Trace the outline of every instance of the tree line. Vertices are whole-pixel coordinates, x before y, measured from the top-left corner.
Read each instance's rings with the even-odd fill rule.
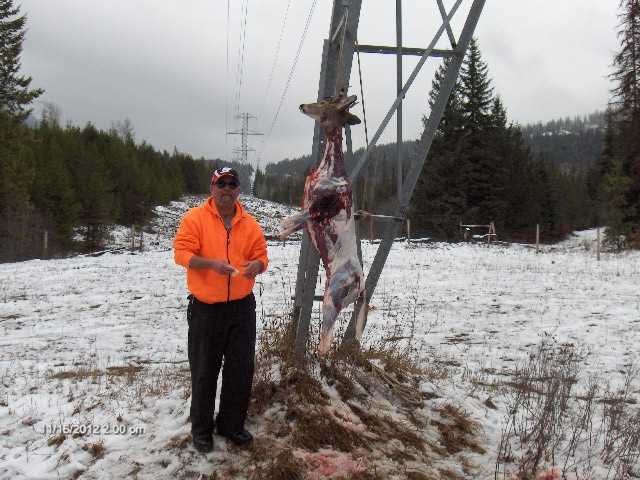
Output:
[[[461,224],[495,224],[500,238],[509,240],[534,241],[537,224],[541,228],[544,239],[551,241],[560,239],[573,230],[607,225],[607,240],[610,244],[640,247],[640,34],[640,11],[637,0],[620,0],[620,51],[614,56],[613,95],[606,112],[596,112],[587,116],[563,119],[522,127],[510,121],[501,98],[495,92],[477,40],[473,40],[465,57],[459,78],[449,99],[416,187],[409,211],[413,232],[447,241],[462,238]],[[394,207],[397,176],[395,144],[374,147],[366,170],[355,187],[358,206],[375,213],[389,213]],[[312,166],[310,156],[305,156],[268,166],[257,174],[256,192],[264,197],[298,205],[302,194],[304,178]],[[436,73],[427,105],[432,108],[438,95],[447,65],[446,60]],[[420,140],[403,144],[404,157],[408,163],[414,160]]]
[[[461,239],[460,224],[486,224],[494,222],[501,238],[525,241],[534,239],[536,224],[540,224],[547,240],[558,239],[572,230],[589,226],[592,222],[587,187],[587,171],[580,166],[585,162],[567,166],[559,164],[549,151],[542,148],[536,152],[520,127],[508,121],[506,110],[500,97],[494,94],[486,63],[482,59],[478,43],[475,39],[471,44],[462,67],[460,76],[449,100],[412,198],[409,214],[413,233],[443,240]],[[397,161],[396,144],[373,146],[369,161],[355,187],[358,208],[377,214],[390,214],[397,205]],[[256,193],[268,199],[299,205],[306,175],[312,167],[310,155],[269,165],[256,174]],[[410,164],[417,159],[421,140],[403,142],[402,151],[405,175]],[[433,107],[448,64],[444,63],[436,73],[428,99],[428,108]],[[379,234],[384,225],[373,226],[374,234]],[[356,159],[364,150],[357,150],[353,155]],[[553,125],[567,126],[563,121]]]
[[[618,34],[620,49],[614,56],[611,78],[614,86],[606,114],[606,128],[601,156],[592,170],[590,186],[596,209],[596,215],[598,222],[607,224],[607,241],[621,247],[628,246],[640,249],[640,3],[636,0],[620,0],[620,21]]]
[[[606,125],[606,117],[604,111],[598,111],[587,115],[553,120],[544,123],[540,122],[534,124],[526,125],[521,128],[525,143],[530,148],[532,156],[545,158],[563,169],[570,169],[574,167],[582,169],[590,169],[601,156],[604,133]]]
[[[102,248],[109,236],[109,230],[113,223],[141,228],[151,219],[154,206],[178,199],[184,193],[204,193],[208,191],[211,171],[223,163],[219,160],[196,159],[175,149],[172,153],[157,150],[144,141],[136,143],[132,124],[126,120],[107,130],[102,130],[89,123],[82,127],[60,124],[60,113],[56,106],[46,105],[38,122],[31,117],[30,105],[44,90],[29,87],[33,78],[20,73],[20,58],[27,20],[11,0],[1,0],[0,5],[0,246],[0,261],[13,261],[42,256],[45,236],[49,255],[63,254],[73,251],[93,251]],[[253,169],[235,164],[244,182],[247,186]]]

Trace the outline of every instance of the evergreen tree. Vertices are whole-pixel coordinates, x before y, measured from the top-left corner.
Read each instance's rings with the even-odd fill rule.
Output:
[[[629,205],[627,194],[632,182],[630,178],[624,175],[621,160],[614,160],[610,171],[604,179],[604,190],[608,215],[608,226],[606,232],[606,240],[609,244],[621,246],[623,242],[619,241],[621,237],[626,238],[631,234],[635,226],[630,218],[634,216],[637,209],[637,205]]]
[[[418,233],[424,233],[451,241],[457,236],[459,221],[467,205],[463,173],[465,169],[461,163],[465,159],[460,153],[465,141],[463,110],[461,105],[459,92],[460,87],[458,83],[452,91],[434,137],[432,145],[417,183],[411,203],[410,214],[413,229]],[[428,99],[429,108],[433,109],[441,88],[449,62],[445,61],[436,72]],[[423,117],[423,123],[426,128],[427,118]]]
[[[466,189],[468,206],[463,218],[464,223],[487,224],[492,221],[501,224],[506,213],[505,189],[507,180],[507,174],[505,161],[508,154],[506,128],[506,113],[500,99],[493,98],[493,90],[488,74],[488,65],[483,61],[478,42],[473,38],[463,64],[460,75],[460,94],[465,130],[469,132],[465,147],[462,153],[465,157],[466,175]]]
[[[28,114],[27,106],[43,91],[28,89],[32,78],[20,75],[20,56],[26,28],[26,16],[19,16],[19,7],[14,7],[12,0],[0,0],[0,242],[1,246],[0,260],[24,258],[37,241],[33,226],[40,223],[40,216],[34,208],[29,195],[34,176],[34,160],[30,133],[21,123]]]
[[[481,129],[489,125],[491,116],[490,113],[493,102],[493,89],[491,85],[491,81],[488,76],[488,65],[483,61],[478,43],[476,39],[472,39],[460,72],[460,94],[462,98],[463,113],[466,119],[466,127],[474,129]]]
[[[610,151],[603,154],[603,163],[609,168],[609,174],[601,176],[602,189],[605,193],[605,207],[611,235],[630,235],[630,245],[640,247],[640,211],[637,207],[640,203],[640,0],[620,0],[620,30],[618,34],[620,41],[620,51],[614,56],[614,71],[611,77],[615,83],[611,105],[612,113],[611,127],[608,132],[611,137],[608,141]]]
[[[20,122],[26,118],[30,111],[27,107],[39,96],[44,92],[40,89],[29,89],[32,78],[20,74],[21,63],[20,58],[23,43],[26,31],[26,15],[19,16],[20,6],[13,6],[13,0],[0,0],[0,110],[8,114],[10,118],[14,118]]]

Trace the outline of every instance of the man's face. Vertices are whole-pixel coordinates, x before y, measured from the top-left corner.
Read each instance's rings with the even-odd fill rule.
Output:
[[[239,185],[237,181],[232,175],[224,175],[211,185],[211,194],[216,204],[220,208],[232,208],[239,195],[240,191]]]

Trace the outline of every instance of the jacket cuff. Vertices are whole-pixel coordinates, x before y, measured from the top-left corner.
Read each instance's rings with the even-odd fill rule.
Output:
[[[181,265],[186,268],[189,268],[189,264],[191,259],[195,254],[193,252],[185,251],[176,251],[175,253],[174,260],[175,258],[175,263]]]

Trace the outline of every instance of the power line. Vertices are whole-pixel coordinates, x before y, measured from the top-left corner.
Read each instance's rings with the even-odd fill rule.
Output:
[[[278,59],[285,30],[289,11],[291,4],[292,0],[288,0],[283,17],[281,26],[280,33],[275,52],[272,65],[264,95],[263,106],[269,93]],[[263,109],[259,110],[262,111]]]
[[[236,106],[236,114],[239,114],[240,108],[241,91],[242,87],[244,70],[244,58],[246,47],[247,28],[248,8],[249,0],[244,0],[244,6],[243,17],[241,21],[240,40],[238,54],[237,83]]]
[[[279,39],[277,43],[272,65],[267,84],[260,111],[264,114],[264,110],[272,82],[279,55],[288,17],[288,15],[292,1],[288,0],[284,13],[281,25]],[[260,147],[260,153],[257,157],[256,164],[256,171],[260,169],[261,155],[265,144],[265,140],[263,136]]]
[[[308,13],[297,51],[289,73],[288,78],[283,91],[273,119],[269,128],[265,141],[265,145],[270,138],[271,134],[276,123],[282,106],[284,102],[285,98],[296,68],[310,24],[318,0],[313,0],[312,4]]]
[[[230,16],[230,0],[227,0],[227,11],[226,34],[226,64],[225,87],[225,132],[229,131],[228,124],[229,95],[229,40],[230,36],[229,32]],[[225,135],[225,156],[228,157],[228,137],[229,136]]]

